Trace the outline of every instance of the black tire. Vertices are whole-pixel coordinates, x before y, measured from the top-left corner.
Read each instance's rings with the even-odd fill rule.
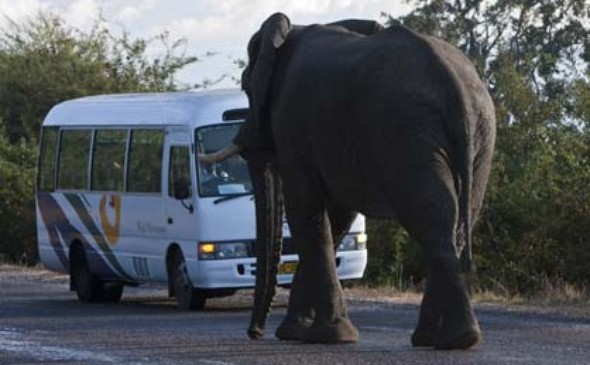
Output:
[[[77,296],[81,302],[90,303],[100,302],[102,298],[102,287],[101,283],[96,276],[91,271],[85,254],[82,248],[79,247],[74,249],[75,250],[72,255],[71,266],[71,274]]]
[[[205,307],[206,299],[205,293],[203,291],[194,288],[190,279],[182,252],[176,251],[174,255],[174,258],[171,270],[171,276],[173,292],[179,308],[183,310],[201,310]]]
[[[120,302],[123,293],[124,285],[120,283],[114,282],[106,282],[102,284],[102,289],[101,302],[110,303],[116,303]]]
[[[72,255],[71,268],[71,274],[77,296],[80,301],[86,303],[118,303],[122,297],[123,289],[123,284],[115,282],[102,282],[96,275],[91,272],[85,253],[81,247],[76,247]]]

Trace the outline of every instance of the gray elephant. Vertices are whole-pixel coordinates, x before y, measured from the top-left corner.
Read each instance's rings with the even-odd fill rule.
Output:
[[[254,338],[261,336],[274,291],[280,246],[283,203],[300,260],[293,282],[286,316],[276,331],[278,339],[325,343],[355,342],[359,333],[349,320],[342,291],[336,274],[334,247],[359,212],[371,217],[397,219],[422,246],[428,258],[428,277],[417,326],[412,336],[412,345],[434,347],[438,349],[467,349],[479,342],[481,334],[461,272],[461,265],[471,269],[471,233],[481,207],[490,171],[495,137],[495,113],[491,97],[472,64],[459,50],[439,39],[420,35],[402,26],[383,29],[372,22],[346,21],[327,25],[293,26],[285,15],[277,13],[267,19],[248,44],[249,63],[242,76],[242,85],[249,99],[250,115],[232,145],[214,155],[202,156],[203,160],[213,161],[240,152],[248,161],[254,186],[257,211],[258,260],[255,302],[249,335]]]

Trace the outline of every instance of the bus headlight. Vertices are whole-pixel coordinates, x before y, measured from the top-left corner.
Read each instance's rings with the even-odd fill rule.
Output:
[[[364,233],[360,233],[362,234],[358,234],[355,238],[357,243],[357,248],[358,250],[362,250],[366,249],[367,239],[367,235]]]
[[[198,253],[199,259],[204,260],[229,259],[250,257],[250,244],[247,242],[229,242],[217,243],[207,242],[205,243],[200,243],[199,246]]]
[[[347,235],[343,238],[338,247],[338,251],[361,250],[366,248],[367,235],[363,233],[355,235]]]

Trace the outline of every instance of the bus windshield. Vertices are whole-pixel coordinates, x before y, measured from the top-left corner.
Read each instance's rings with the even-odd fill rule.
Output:
[[[199,162],[197,157],[197,169],[199,189],[199,195],[203,197],[230,196],[252,194],[252,186],[246,162],[238,155],[234,156],[224,161],[218,163],[210,164]],[[240,127],[240,123],[229,123],[225,124],[204,127],[196,129],[195,136],[198,154],[207,154],[215,152],[223,148],[232,142]]]

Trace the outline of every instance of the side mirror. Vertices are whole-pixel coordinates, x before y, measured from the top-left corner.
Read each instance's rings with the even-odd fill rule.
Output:
[[[187,199],[191,196],[190,189],[189,185],[186,179],[181,178],[174,181],[174,198],[178,200],[183,200]]]

